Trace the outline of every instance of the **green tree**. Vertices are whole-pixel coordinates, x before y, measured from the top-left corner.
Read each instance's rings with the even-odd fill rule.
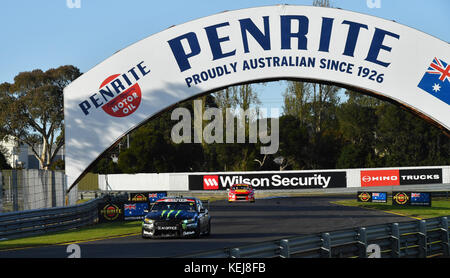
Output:
[[[114,153],[118,154],[117,168],[112,167],[111,160],[106,157],[102,165],[97,165],[105,171],[127,173],[152,173],[179,172],[202,171],[202,167],[204,160],[202,144],[186,143],[175,144],[171,138],[171,131],[176,122],[172,121],[170,116],[173,110],[168,110],[160,115],[158,118],[152,120],[130,133],[130,139],[129,148],[122,147],[120,150],[113,150]],[[189,109],[193,114],[193,103],[190,101],[180,105]]]
[[[374,98],[350,91],[345,91],[348,98],[346,102],[341,104],[337,112],[337,116],[339,124],[339,128],[343,138],[343,146],[340,152],[336,167],[339,168],[356,168],[369,166],[371,160],[375,155],[375,129],[377,122],[376,108],[382,102]]]
[[[79,70],[73,66],[61,66],[61,67],[44,71],[38,69],[28,72],[19,73],[14,79],[14,83],[4,83],[0,85],[0,104],[2,108],[0,112],[1,135],[7,139],[6,135],[10,135],[20,144],[25,144],[31,147],[33,154],[39,161],[41,168],[48,169],[53,162],[56,155],[64,143],[64,132],[63,89],[67,85],[81,74]]]
[[[255,161],[258,156],[258,151],[255,144],[249,142],[249,128],[250,122],[257,120],[256,114],[242,114],[239,112],[249,112],[251,107],[257,113],[260,102],[258,95],[251,84],[243,84],[245,85],[231,86],[224,90],[213,93],[214,100],[218,108],[222,109],[224,124],[224,136],[227,129],[226,125],[226,121],[233,121],[233,135],[234,133],[233,143],[222,143],[206,144],[203,146],[208,163],[207,166],[210,171],[237,171],[256,170],[259,168]],[[243,132],[246,142],[244,143],[237,143],[237,138],[238,130]],[[229,116],[233,118],[227,118],[226,109],[230,109],[232,112]]]
[[[376,152],[378,153],[377,164],[381,166],[405,166],[428,165],[444,165],[450,162],[449,156],[450,152],[450,139],[444,135],[442,131],[415,115],[392,104],[386,102],[379,106],[376,112],[378,117],[376,129]]]
[[[286,90],[283,94],[283,115],[290,115],[298,118],[302,123],[306,123],[309,117],[310,111],[310,97],[312,84],[306,82],[288,81],[287,83]]]
[[[279,157],[276,157],[280,166],[279,170],[288,169],[306,169],[309,160],[308,153],[309,141],[307,128],[304,126],[299,118],[291,115],[284,115],[279,118],[280,136]]]

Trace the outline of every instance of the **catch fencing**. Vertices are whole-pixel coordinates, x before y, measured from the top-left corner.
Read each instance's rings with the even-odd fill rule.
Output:
[[[0,213],[29,210],[44,208],[60,207],[75,204],[77,200],[77,187],[73,188],[69,195],[67,192],[66,177],[64,171],[51,171],[31,169],[25,169],[23,170],[4,170],[0,171]]]
[[[425,220],[385,224],[315,234],[306,236],[289,238],[256,244],[232,248],[228,248],[183,256],[190,258],[272,258],[276,257],[287,258],[365,258],[369,257],[382,258],[413,258],[450,257],[448,217],[439,217]]]

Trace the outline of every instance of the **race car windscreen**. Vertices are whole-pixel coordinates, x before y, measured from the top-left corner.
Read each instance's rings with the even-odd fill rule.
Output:
[[[248,190],[249,188],[248,186],[244,185],[237,185],[232,188],[235,190]]]
[[[195,202],[157,202],[152,206],[151,211],[170,210],[181,210],[192,211],[196,211],[195,206]]]

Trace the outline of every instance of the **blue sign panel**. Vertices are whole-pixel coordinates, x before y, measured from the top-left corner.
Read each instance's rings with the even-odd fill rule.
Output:
[[[372,195],[372,202],[379,202],[386,203],[387,201],[387,193],[385,192],[373,192]]]
[[[149,209],[149,204],[147,203],[125,203],[124,206],[124,219],[126,220],[143,219],[144,215],[147,213],[144,211]]]
[[[429,192],[412,192],[411,194],[410,205],[423,206],[431,206],[431,193]]]

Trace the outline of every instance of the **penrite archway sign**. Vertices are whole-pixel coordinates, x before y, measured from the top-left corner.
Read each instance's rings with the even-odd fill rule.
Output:
[[[277,5],[226,12],[203,18],[170,28],[140,41],[116,53],[90,70],[66,87],[64,92],[66,168],[70,188],[74,186],[96,159],[115,144],[126,134],[166,109],[184,100],[222,88],[238,84],[270,80],[293,79],[330,83],[387,99],[406,107],[449,132],[450,126],[450,48],[448,43],[409,27],[387,20],[344,10],[318,7]]]

